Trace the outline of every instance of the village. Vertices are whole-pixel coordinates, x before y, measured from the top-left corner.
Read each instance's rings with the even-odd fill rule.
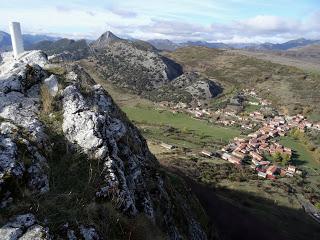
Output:
[[[173,113],[180,112],[186,112],[196,119],[205,120],[224,126],[237,126],[244,130],[250,132],[244,137],[237,137],[231,142],[218,151],[214,152],[206,150],[202,150],[200,154],[207,157],[215,156],[241,167],[249,166],[256,171],[257,175],[262,178],[275,179],[278,177],[291,177],[296,174],[301,176],[304,172],[297,168],[292,161],[293,150],[280,144],[278,138],[288,135],[290,131],[294,129],[303,132],[307,129],[311,129],[320,131],[320,123],[314,123],[306,119],[306,117],[300,114],[293,116],[280,115],[277,111],[271,107],[271,102],[262,98],[258,97],[254,89],[245,89],[239,94],[229,100],[229,104],[224,109],[219,109],[214,111],[200,107],[189,107],[185,104],[179,103],[175,105],[169,105],[163,102],[159,104],[161,107],[168,106]],[[261,109],[268,110],[268,114],[262,111],[257,110],[243,115],[242,107],[245,100],[247,105],[256,106],[260,106]],[[174,146],[164,143],[161,146],[167,149],[173,149]]]

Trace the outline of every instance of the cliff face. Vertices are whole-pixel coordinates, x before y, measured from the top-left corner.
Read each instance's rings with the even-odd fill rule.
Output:
[[[156,159],[150,152],[145,141],[137,129],[133,126],[104,89],[95,83],[83,69],[77,66],[69,66],[57,76],[50,76],[51,72],[42,68],[46,63],[46,56],[41,52],[34,51],[28,53],[18,62],[6,58],[0,68],[0,208],[0,239],[7,239],[121,239],[130,236],[137,239],[206,239],[206,235],[197,220],[197,215],[192,207],[196,201],[185,189],[183,184],[173,185],[166,173],[162,170]]]

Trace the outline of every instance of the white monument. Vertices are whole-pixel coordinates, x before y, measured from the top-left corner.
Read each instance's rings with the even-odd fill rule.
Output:
[[[15,59],[17,59],[24,51],[22,36],[21,31],[20,23],[18,22],[11,22],[9,26],[10,30],[12,45],[14,56]]]

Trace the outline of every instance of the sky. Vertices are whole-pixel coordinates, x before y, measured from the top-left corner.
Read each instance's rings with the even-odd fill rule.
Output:
[[[190,40],[195,41],[238,43],[284,42],[295,38],[320,39],[320,0],[86,0],[0,0],[0,30],[8,31],[8,22],[13,21],[20,21],[23,33],[42,34],[79,39],[82,38],[95,39],[108,29],[121,37],[130,37],[144,40],[153,39],[167,39],[179,42]]]

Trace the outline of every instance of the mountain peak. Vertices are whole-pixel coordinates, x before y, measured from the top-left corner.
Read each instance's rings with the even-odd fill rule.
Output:
[[[122,39],[118,37],[110,31],[107,31],[104,33],[93,43],[94,47],[98,47],[99,48],[108,46],[109,44],[113,42],[119,41]]]

